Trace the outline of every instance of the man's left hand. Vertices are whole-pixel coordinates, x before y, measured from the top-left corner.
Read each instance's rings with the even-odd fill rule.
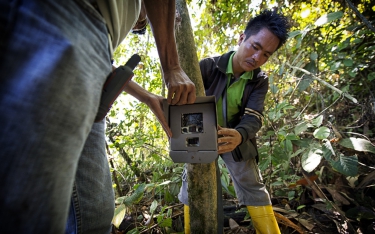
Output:
[[[219,126],[218,127],[218,136],[220,136],[218,139],[218,154],[221,154],[233,151],[242,141],[242,137],[240,133],[237,130],[229,128],[223,128]]]
[[[155,115],[162,126],[164,130],[168,136],[170,138],[172,135],[171,129],[169,127],[164,115],[163,109],[163,105],[162,100],[165,99],[161,96],[160,96],[150,93],[149,96],[145,102],[151,110]]]

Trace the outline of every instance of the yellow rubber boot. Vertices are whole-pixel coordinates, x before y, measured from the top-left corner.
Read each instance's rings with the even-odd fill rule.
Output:
[[[277,222],[271,205],[267,205],[269,206],[247,206],[247,208],[251,217],[252,221],[253,224],[257,234],[280,234],[280,230]]]
[[[184,233],[186,234],[190,234],[190,222],[189,207],[188,205],[184,205]]]

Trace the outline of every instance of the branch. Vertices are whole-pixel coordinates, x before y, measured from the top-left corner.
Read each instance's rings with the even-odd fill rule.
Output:
[[[297,67],[293,66],[287,62],[286,63],[289,67],[300,71],[305,73],[305,74],[309,75],[314,79],[318,81],[326,86],[331,89],[339,93],[339,94],[344,96],[353,102],[357,104],[358,103],[357,99],[353,97],[347,93],[342,91],[339,89],[338,89],[327,82],[319,78],[310,72],[304,69]]]
[[[345,0],[349,6],[349,8],[351,8],[355,13],[363,22],[367,27],[375,33],[375,29],[371,24],[358,10],[350,0]]]

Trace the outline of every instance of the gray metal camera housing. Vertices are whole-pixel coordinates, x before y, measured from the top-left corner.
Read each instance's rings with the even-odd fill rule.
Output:
[[[217,126],[216,107],[215,96],[208,96],[206,97],[197,97],[195,103],[184,105],[168,105],[166,98],[163,102],[164,113],[172,133],[172,137],[170,140],[170,149],[169,154],[174,163],[210,163],[217,159],[218,155],[217,150]]]

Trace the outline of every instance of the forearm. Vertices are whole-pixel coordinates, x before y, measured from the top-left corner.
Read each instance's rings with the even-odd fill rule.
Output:
[[[143,88],[133,81],[129,81],[129,83],[125,86],[124,91],[129,94],[136,98],[138,100],[143,103],[147,103],[148,97],[149,99],[150,94],[147,90],[143,89]]]
[[[175,12],[176,11],[175,4],[175,0],[144,0],[148,18],[153,32],[163,70],[164,71],[172,70],[179,67],[179,63],[178,58],[174,32]]]

